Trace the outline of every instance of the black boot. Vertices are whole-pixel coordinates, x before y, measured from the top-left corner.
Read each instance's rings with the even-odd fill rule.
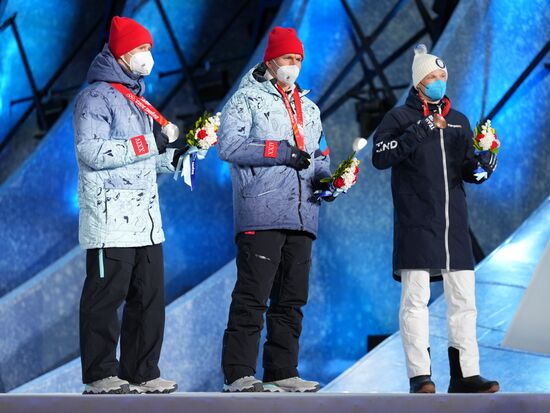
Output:
[[[462,378],[455,378],[451,377],[450,384],[448,389],[448,393],[494,393],[498,392],[500,388],[498,382],[485,379],[479,375]]]
[[[450,370],[450,375],[451,375],[448,393],[494,393],[499,391],[500,387],[497,381],[488,380],[478,375],[467,377],[463,377],[459,359],[459,350],[450,346],[448,350]]]
[[[431,379],[431,375],[422,375],[420,376],[416,376],[410,379],[410,393],[435,393],[435,383]]]

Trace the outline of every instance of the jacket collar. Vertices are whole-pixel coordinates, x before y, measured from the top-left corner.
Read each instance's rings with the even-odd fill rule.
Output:
[[[280,93],[276,86],[277,80],[271,76],[266,76],[267,72],[267,66],[263,63],[261,63],[252,69],[251,75],[255,82],[257,82],[263,89],[269,93],[280,97]],[[296,83],[295,86],[298,92],[301,97],[305,96],[311,91],[307,89],[302,89],[298,83]],[[292,100],[292,93],[291,98]]]

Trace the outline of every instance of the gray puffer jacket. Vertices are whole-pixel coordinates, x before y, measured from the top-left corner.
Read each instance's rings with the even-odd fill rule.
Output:
[[[78,190],[80,211],[79,236],[80,246],[85,249],[115,247],[136,247],[160,243],[164,241],[159,205],[156,177],[158,172],[173,172],[172,159],[175,151],[169,148],[163,155],[159,154],[152,131],[152,119],[108,83],[115,82],[123,84],[134,93],[141,96],[145,89],[143,78],[126,72],[117,62],[106,44],[103,50],[93,61],[88,73],[88,86],[77,96],[73,117],[76,154],[79,168]]]
[[[262,64],[250,70],[242,80],[239,88],[226,104],[222,112],[217,148],[220,158],[231,163],[233,191],[234,225],[236,233],[253,230],[282,229],[305,231],[316,237],[318,226],[319,203],[312,199],[313,193],[319,186],[319,180],[330,175],[328,149],[323,135],[319,109],[306,95],[308,91],[298,89],[300,93],[304,120],[305,149],[312,157],[311,167],[299,172],[285,164],[287,159],[289,146],[279,141],[288,141],[291,145],[295,145],[291,122],[280,93],[274,85],[274,81],[265,79],[265,66]],[[273,146],[266,147],[266,141],[276,141],[278,147],[273,154]],[[291,105],[295,111],[294,100],[291,95]]]

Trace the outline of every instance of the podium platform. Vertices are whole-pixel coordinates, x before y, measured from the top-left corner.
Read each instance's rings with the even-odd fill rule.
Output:
[[[487,395],[455,395],[361,394],[328,393],[306,394],[264,394],[178,393],[170,395],[128,395],[86,396],[74,394],[24,394],[0,395],[0,412],[19,413],[30,413],[39,411],[43,413],[74,412],[84,413],[93,412],[111,413],[130,412],[134,413],[157,412],[169,413],[173,412],[206,413],[222,412],[227,413],[279,412],[292,413],[345,413],[349,412],[386,413],[398,412],[419,413],[445,412],[450,413],[498,413],[534,413],[550,411],[550,394],[507,393]]]

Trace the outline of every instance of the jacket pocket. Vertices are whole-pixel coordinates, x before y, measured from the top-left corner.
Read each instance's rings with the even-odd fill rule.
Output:
[[[105,248],[104,251],[105,258],[116,261],[119,261],[134,265],[135,259],[135,248]]]
[[[150,198],[150,190],[145,188],[137,188],[133,187],[132,189],[111,187],[112,188],[105,188],[105,209],[106,213],[105,220],[107,227],[107,232],[111,233],[118,232],[140,233],[150,229],[150,219],[148,213]]]
[[[243,197],[248,198],[260,197],[275,192],[277,188],[275,180],[275,174],[269,172],[270,170],[276,167],[266,168],[262,168],[258,167],[254,169],[254,174],[248,172],[250,176],[246,184],[243,185],[241,191]]]

